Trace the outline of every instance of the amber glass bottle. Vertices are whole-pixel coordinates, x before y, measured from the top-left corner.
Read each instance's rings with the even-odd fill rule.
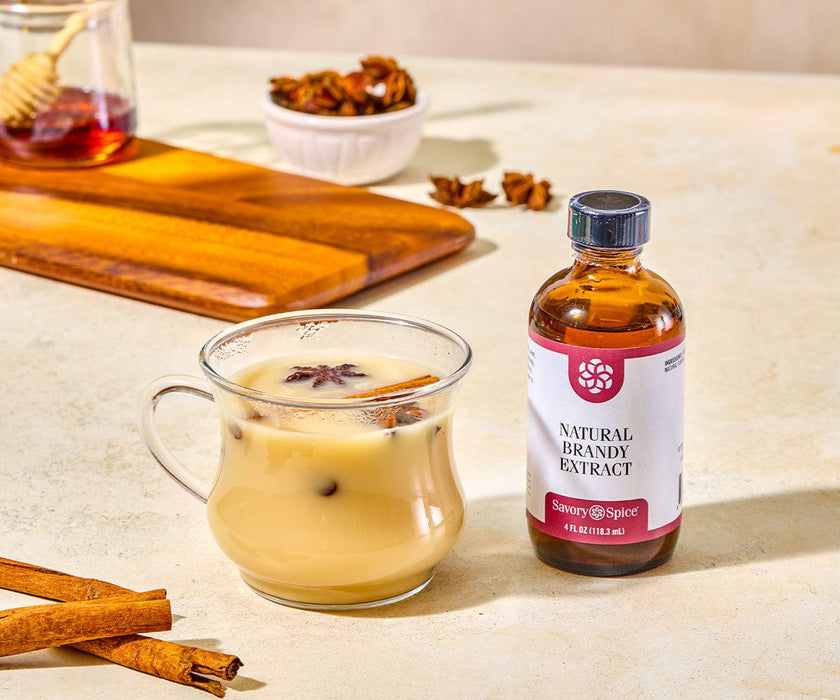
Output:
[[[606,576],[629,574],[658,566],[670,558],[679,536],[682,496],[682,435],[684,335],[683,309],[675,292],[663,278],[641,266],[641,247],[648,239],[650,203],[644,198],[627,192],[597,191],[579,194],[570,201],[569,230],[574,256],[573,264],[547,280],[534,297],[529,317],[528,528],[536,554],[545,563],[573,573]]]

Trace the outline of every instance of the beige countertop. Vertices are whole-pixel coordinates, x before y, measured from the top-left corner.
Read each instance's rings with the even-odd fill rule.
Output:
[[[455,428],[455,454],[469,509],[465,532],[427,590],[408,601],[376,610],[343,614],[304,612],[271,603],[251,593],[211,539],[201,504],[171,482],[144,451],[135,424],[138,396],[148,381],[171,372],[198,373],[197,349],[227,323],[0,269],[3,328],[0,434],[0,555],[144,590],[165,587],[177,618],[172,631],[155,635],[239,654],[245,665],[227,697],[337,698],[677,697],[840,698],[840,373],[839,366],[840,78],[413,59],[401,57],[433,100],[422,144],[408,169],[375,191],[428,204],[428,173],[484,178],[494,192],[505,170],[527,171],[551,181],[556,198],[548,212],[530,212],[498,205],[461,212],[476,226],[477,241],[463,253],[345,300],[339,305],[401,312],[438,321],[467,337],[476,361],[460,392]],[[688,328],[684,521],[674,560],[655,571],[626,578],[600,579],[565,574],[541,564],[532,554],[524,518],[526,321],[530,299],[541,282],[571,259],[564,218],[569,195],[592,188],[629,189],[653,200],[652,236],[642,260],[676,286],[686,308]],[[282,168],[268,145],[258,106],[268,76],[353,66],[354,56],[141,45],[136,50],[141,136]],[[201,693],[61,649],[0,659],[0,696],[27,698],[200,698]],[[213,465],[217,436],[209,411],[187,399],[169,409],[169,439],[187,460]],[[0,589],[0,609],[35,601]]]

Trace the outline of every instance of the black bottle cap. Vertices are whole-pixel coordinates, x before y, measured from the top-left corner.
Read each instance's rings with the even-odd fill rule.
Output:
[[[628,192],[609,190],[597,190],[580,193],[570,199],[569,208],[568,236],[573,241],[587,246],[620,249],[637,247],[649,239],[650,202],[644,197]]]

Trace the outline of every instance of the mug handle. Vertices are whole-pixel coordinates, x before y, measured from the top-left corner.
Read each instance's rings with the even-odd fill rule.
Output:
[[[167,394],[181,392],[215,402],[213,394],[206,390],[199,379],[185,375],[168,375],[160,378],[150,383],[141,396],[139,411],[138,425],[142,440],[151,455],[163,470],[180,485],[197,498],[206,503],[212,487],[187,468],[171,451],[163,442],[158,432],[155,420],[155,413],[158,402]]]

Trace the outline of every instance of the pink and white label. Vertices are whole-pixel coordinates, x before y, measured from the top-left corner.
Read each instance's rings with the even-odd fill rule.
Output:
[[[622,349],[587,348],[563,344],[529,332],[528,380],[528,458],[527,503],[529,520],[536,528],[561,539],[593,544],[629,544],[665,535],[679,525],[681,514],[683,427],[684,335],[652,346]]]
[[[557,538],[592,544],[630,544],[662,536],[675,529],[680,523],[681,515],[670,523],[652,531],[648,529],[648,503],[643,499],[602,502],[565,497],[557,494],[550,493],[546,495],[545,523],[533,522],[539,529]]]

